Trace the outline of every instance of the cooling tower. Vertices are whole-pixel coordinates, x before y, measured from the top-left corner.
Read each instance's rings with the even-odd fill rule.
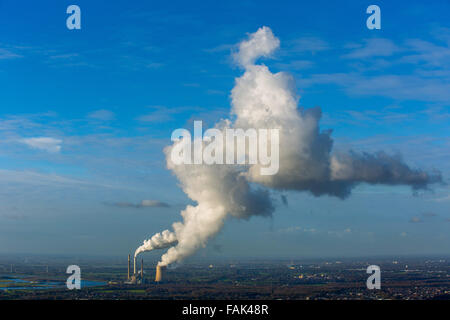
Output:
[[[134,270],[133,274],[136,275],[136,255],[134,258],[134,265],[133,272]]]
[[[162,281],[162,277],[163,271],[165,268],[166,267],[162,267],[158,265],[156,268],[155,282],[159,282]]]

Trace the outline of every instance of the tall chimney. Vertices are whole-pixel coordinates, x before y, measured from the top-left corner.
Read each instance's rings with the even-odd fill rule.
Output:
[[[162,281],[162,274],[165,267],[162,267],[158,265],[156,268],[155,282],[158,282]]]
[[[136,255],[134,258],[134,273],[133,273],[136,277]]]
[[[141,282],[142,284],[144,280],[143,267],[144,263],[143,261],[143,257],[141,260]]]
[[[128,280],[130,280],[130,253],[128,256]]]

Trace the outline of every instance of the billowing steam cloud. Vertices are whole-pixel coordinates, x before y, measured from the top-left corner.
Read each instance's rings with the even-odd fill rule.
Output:
[[[143,245],[142,245],[137,249],[135,253],[135,257],[140,253],[145,251],[149,251],[157,249],[163,249],[171,246],[177,243],[177,240],[176,235],[168,230],[164,230],[163,232],[155,234],[152,238],[149,239],[144,241]]]
[[[331,131],[320,131],[319,124],[321,113],[320,107],[302,111],[297,108],[299,98],[295,93],[295,85],[292,76],[282,72],[274,74],[264,64],[256,65],[256,61],[260,56],[269,57],[279,46],[279,41],[268,27],[262,27],[239,45],[239,49],[234,55],[235,60],[246,72],[237,80],[231,94],[232,102],[232,113],[235,117],[234,123],[228,120],[221,121],[215,127],[220,128],[230,127],[246,129],[253,128],[278,128],[280,145],[279,170],[276,175],[260,175],[260,164],[243,166],[198,164],[194,165],[176,165],[171,161],[170,152],[177,142],[165,149],[168,168],[177,176],[185,193],[198,204],[194,206],[188,205],[181,213],[183,221],[173,223],[173,232],[166,230],[153,236],[137,249],[136,255],[141,252],[171,246],[162,257],[158,265],[165,266],[181,260],[192,254],[220,231],[228,216],[247,219],[254,215],[271,216],[274,208],[268,189],[307,191],[316,196],[329,195],[345,198],[350,194],[352,188],[361,183],[397,185],[409,185],[414,189],[425,188],[431,183],[442,181],[439,173],[428,173],[410,168],[399,156],[391,156],[383,152],[372,154],[350,152],[332,154]],[[260,188],[253,187],[256,183]]]

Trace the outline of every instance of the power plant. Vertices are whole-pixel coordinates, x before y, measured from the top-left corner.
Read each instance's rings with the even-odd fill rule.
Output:
[[[142,257],[141,262],[140,271],[137,271],[138,268],[137,263],[137,257],[134,257],[133,264],[133,274],[131,274],[131,255],[128,255],[127,281],[124,283],[133,284],[142,284],[146,282],[146,280],[144,276],[144,261]],[[157,266],[156,269],[155,282],[159,282],[162,281],[163,271],[166,267]]]

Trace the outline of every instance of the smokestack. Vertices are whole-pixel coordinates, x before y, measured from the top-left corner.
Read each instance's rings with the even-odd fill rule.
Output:
[[[136,277],[136,257],[134,257],[134,266],[133,270],[134,272],[133,273]]]
[[[128,256],[128,280],[130,280],[130,253]]]
[[[165,267],[162,267],[158,265],[156,268],[155,282],[158,282],[162,281],[162,274]]]
[[[144,280],[143,267],[144,263],[143,261],[143,257],[141,260],[141,282],[142,284]]]

